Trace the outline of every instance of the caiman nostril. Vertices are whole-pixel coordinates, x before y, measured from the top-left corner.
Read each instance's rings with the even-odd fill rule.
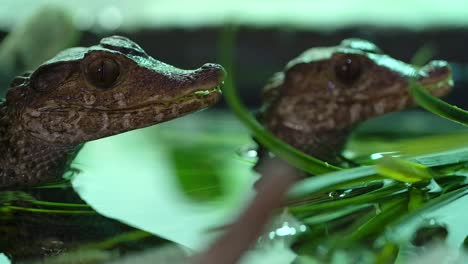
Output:
[[[200,67],[202,68],[200,69],[206,69],[217,68],[221,67],[220,65],[212,63],[206,63]]]
[[[223,81],[225,78],[227,74],[223,67],[221,65],[212,63],[206,63],[200,67],[201,70],[205,72],[206,71],[211,71],[217,74],[219,81]]]

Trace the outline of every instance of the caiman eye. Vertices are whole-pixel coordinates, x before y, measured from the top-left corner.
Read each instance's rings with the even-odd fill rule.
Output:
[[[120,69],[119,64],[112,59],[105,58],[99,59],[92,62],[88,65],[86,73],[88,80],[94,85],[99,88],[106,89],[111,87],[115,83],[118,78],[120,73]]]
[[[362,67],[360,62],[359,59],[356,59],[350,56],[348,56],[340,59],[335,65],[334,71],[338,80],[344,83],[350,84],[357,80],[360,76],[362,71]]]

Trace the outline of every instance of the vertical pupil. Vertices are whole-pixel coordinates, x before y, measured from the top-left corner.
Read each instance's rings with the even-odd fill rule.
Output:
[[[347,58],[342,66],[341,64],[341,71],[345,73],[350,71],[352,62],[352,60],[348,58],[348,60]]]
[[[343,66],[343,70],[345,71],[349,71],[351,67],[352,61],[352,60],[348,58],[348,59],[345,60],[345,64]]]
[[[112,86],[115,82],[119,76],[120,70],[117,63],[111,59],[100,59],[102,60],[97,60],[90,65],[88,69],[88,77],[92,83],[100,88],[108,88]]]
[[[102,82],[103,80],[104,82],[104,61],[101,61],[99,66],[98,69],[98,80]]]

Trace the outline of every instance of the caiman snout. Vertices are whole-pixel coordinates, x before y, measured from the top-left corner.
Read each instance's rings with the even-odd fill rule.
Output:
[[[432,94],[436,96],[442,96],[448,93],[451,89],[453,85],[451,69],[448,62],[440,60],[433,60],[418,70],[418,79],[419,83],[426,87],[427,90]]]
[[[451,75],[451,70],[448,63],[445,61],[440,60],[436,60],[430,62],[421,68],[420,69],[419,74],[419,78],[421,82],[425,82],[426,80],[437,79],[441,80],[445,79]]]
[[[221,65],[213,63],[207,63],[203,65],[202,65],[199,69],[205,73],[211,75],[217,76],[217,78],[218,82],[222,82],[225,78],[227,74],[223,67]]]

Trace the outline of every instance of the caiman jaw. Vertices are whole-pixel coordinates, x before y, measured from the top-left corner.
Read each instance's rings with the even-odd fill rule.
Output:
[[[182,103],[194,100],[206,101],[207,105],[204,107],[208,107],[212,105],[218,101],[222,94],[221,89],[224,83],[222,81],[221,83],[213,88],[209,89],[206,89],[198,90],[190,94],[182,96],[171,101],[171,103]]]
[[[188,104],[192,104],[197,103],[198,107],[190,110],[195,111],[203,109],[211,106],[218,102],[222,94],[222,87],[224,83],[222,80],[219,84],[213,87],[208,87],[198,88],[190,93],[182,95],[177,97],[166,99],[161,100],[156,102],[149,102],[129,108],[113,110],[110,110],[110,112],[118,112],[139,111],[156,106],[158,106],[164,109],[179,106],[179,107]]]
[[[189,85],[185,88],[180,89],[180,95],[164,98],[153,103],[149,102],[144,105],[151,107],[157,105],[167,109],[176,107],[182,110],[181,114],[183,114],[199,110],[209,107],[217,103],[221,96],[221,89],[224,83],[224,80],[226,73],[222,67],[216,64],[206,64],[199,68],[207,72],[197,77],[202,80],[200,83],[193,85]]]

